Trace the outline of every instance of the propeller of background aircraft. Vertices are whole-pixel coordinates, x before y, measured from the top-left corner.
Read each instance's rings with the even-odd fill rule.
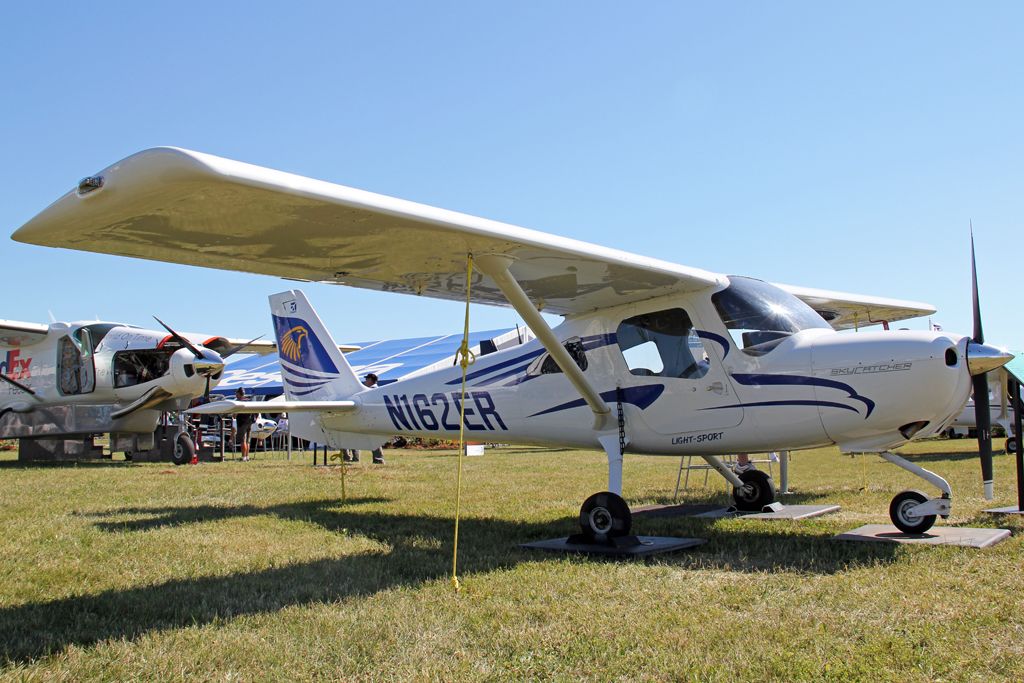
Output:
[[[205,348],[201,350],[154,315],[153,318],[171,335],[172,339],[191,351],[196,359],[193,364],[197,373],[204,376],[206,380],[204,399],[209,400],[211,386],[211,378],[223,370],[224,366],[223,359],[231,355],[260,338],[259,337],[245,344],[237,346],[227,351],[223,356],[210,349]]]

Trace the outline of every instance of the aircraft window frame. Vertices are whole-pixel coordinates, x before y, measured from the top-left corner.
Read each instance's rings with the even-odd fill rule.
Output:
[[[527,376],[536,376],[554,374],[563,374],[563,371],[549,352],[545,352],[531,363],[527,370]],[[576,336],[563,341],[562,345],[572,358],[581,371],[585,372],[589,366],[589,363],[584,345],[580,337]]]
[[[117,327],[129,327],[116,323],[91,323],[93,324],[83,325],[80,329],[88,332],[92,341],[92,349],[94,350],[100,346],[103,340],[111,330]]]
[[[80,329],[73,333],[62,336],[57,342],[57,389],[60,394],[66,396],[82,395],[92,393],[95,389],[95,366],[91,336],[88,330]]]
[[[710,372],[710,357],[688,312],[679,306],[668,309],[640,314],[620,321],[616,331],[617,346],[630,373],[635,376],[658,377],[689,380],[700,380]],[[639,366],[639,356],[628,352],[645,346],[650,352],[656,352],[661,365],[660,369]],[[646,347],[654,343],[654,348]],[[700,352],[699,358],[694,352]]]
[[[730,286],[711,295],[712,303],[736,346],[747,355],[758,357],[769,353],[785,339],[805,329],[832,329],[828,322],[812,308],[800,299],[780,288],[763,281],[748,277],[730,276]]]

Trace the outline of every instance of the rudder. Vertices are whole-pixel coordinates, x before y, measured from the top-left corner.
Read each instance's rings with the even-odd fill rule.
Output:
[[[285,394],[289,400],[319,400],[346,399],[366,388],[359,380],[302,291],[290,290],[269,297]]]

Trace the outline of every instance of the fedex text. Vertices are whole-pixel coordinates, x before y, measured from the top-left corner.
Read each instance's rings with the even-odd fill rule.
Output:
[[[4,360],[0,360],[0,374],[3,374],[12,379],[17,380],[29,379],[31,376],[31,367],[32,357],[22,358],[20,349],[16,349],[8,351]]]

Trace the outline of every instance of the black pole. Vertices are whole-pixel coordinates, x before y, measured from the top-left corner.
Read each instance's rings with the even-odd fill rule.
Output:
[[[1018,507],[1018,511],[1024,511],[1024,441],[1022,441],[1022,413],[1023,408],[1021,394],[1021,384],[1011,374],[1011,381],[1010,385],[1012,400],[1014,408],[1014,434],[1016,445],[1016,464]]]

